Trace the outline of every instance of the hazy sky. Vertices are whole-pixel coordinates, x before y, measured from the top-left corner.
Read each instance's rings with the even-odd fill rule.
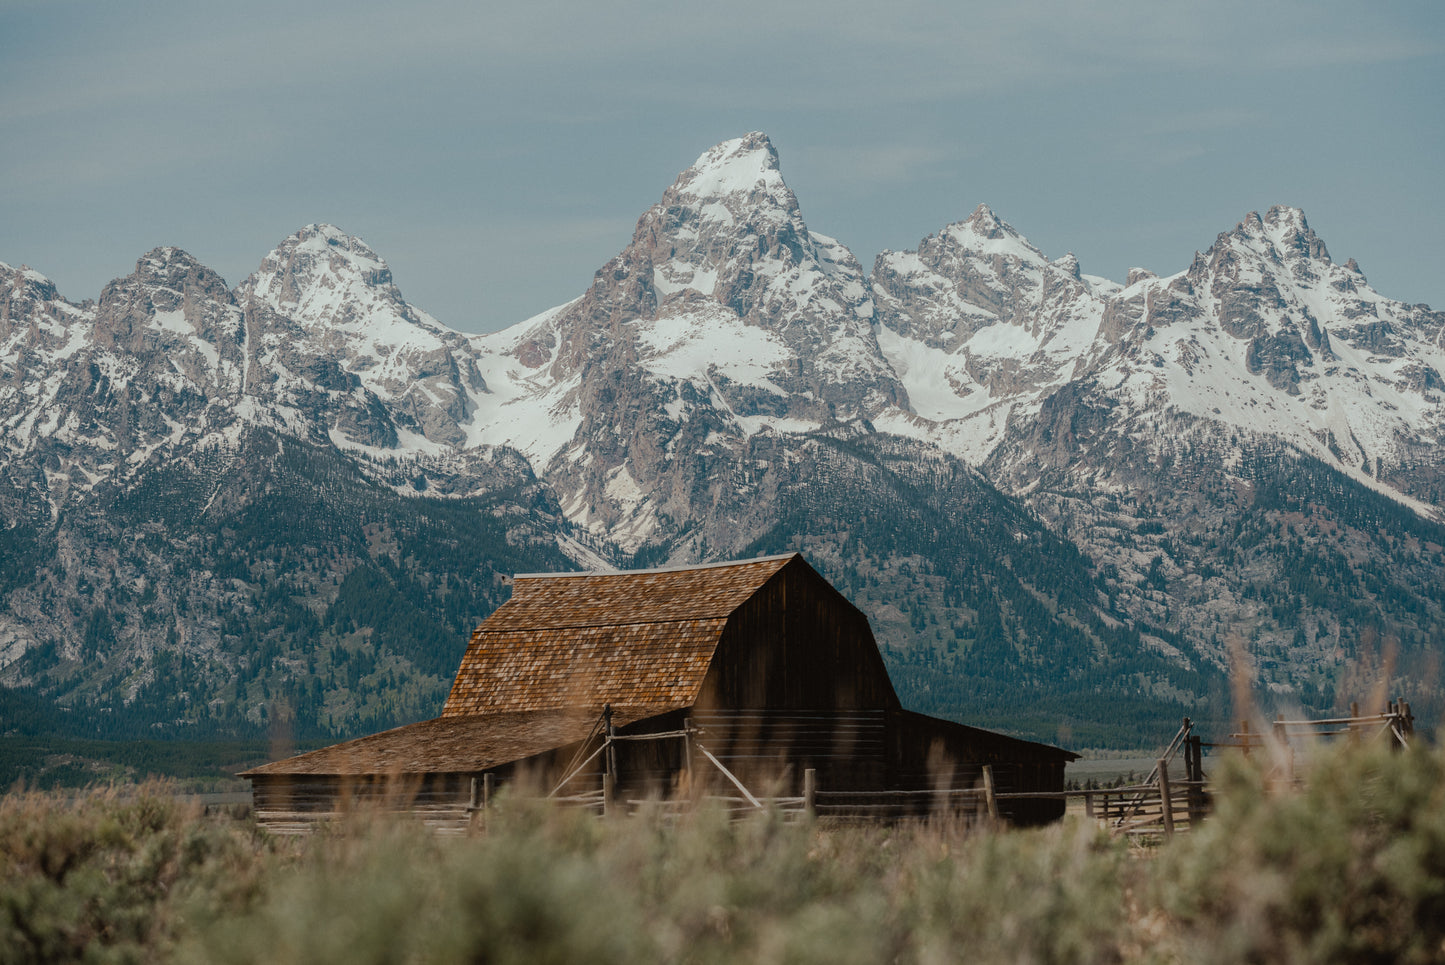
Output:
[[[92,297],[154,245],[180,245],[236,284],[284,237],[307,222],[328,221],[362,237],[386,258],[406,298],[462,331],[495,330],[584,292],[595,270],[627,243],[637,218],[705,148],[753,129],[769,132],[810,227],[847,243],[867,267],[882,248],[906,248],[985,201],[1052,258],[1074,250],[1084,271],[1122,279],[1131,264],[1170,274],[1252,210],[1279,203],[1301,206],[1338,261],[1355,256],[1374,286],[1388,296],[1445,307],[1445,3],[1331,2],[906,2],[460,2],[0,2],[0,260],[41,269],[73,300]]]

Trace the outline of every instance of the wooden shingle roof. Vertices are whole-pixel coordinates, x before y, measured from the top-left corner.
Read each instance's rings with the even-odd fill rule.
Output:
[[[689,568],[608,573],[546,574],[516,576],[512,598],[483,622],[473,634],[441,718],[579,707],[599,708],[603,703],[676,709],[694,704],[729,616],[798,555],[789,555]]]
[[[324,776],[454,773],[479,773],[585,739],[599,722],[596,710],[566,709],[492,714],[481,717],[437,718],[392,729],[263,765],[240,774],[245,777],[298,774]],[[662,712],[655,708],[613,707],[613,725],[620,727]]]

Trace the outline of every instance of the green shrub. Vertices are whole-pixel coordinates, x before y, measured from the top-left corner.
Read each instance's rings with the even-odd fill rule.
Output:
[[[1155,901],[1174,923],[1183,955],[1199,962],[1445,962],[1445,755],[1419,745],[1407,752],[1393,753],[1379,745],[1362,748],[1338,747],[1319,755],[1302,792],[1271,789],[1261,767],[1231,760],[1219,776],[1218,811],[1196,834],[1163,851],[1154,885]]]
[[[73,799],[34,793],[18,793],[0,797],[0,962],[153,962],[157,953],[169,947],[180,925],[179,910],[183,904],[246,904],[259,886],[257,847],[234,829],[205,822],[166,787],[149,785],[126,791],[91,791]]]
[[[1445,962],[1445,753],[1421,749],[1406,753],[1344,748],[1320,755],[1303,792],[1272,789],[1262,772],[1239,760],[1219,767],[1215,814],[1197,830],[1152,850],[1124,843],[1076,817],[1046,829],[995,833],[943,821],[890,827],[786,822],[775,813],[738,821],[706,808],[678,819],[654,811],[610,821],[504,798],[477,837],[437,837],[413,822],[365,815],[305,839],[280,843],[244,822],[207,820],[162,788],[65,798],[25,793],[0,800],[0,962],[427,963],[848,963],[1399,962]]]

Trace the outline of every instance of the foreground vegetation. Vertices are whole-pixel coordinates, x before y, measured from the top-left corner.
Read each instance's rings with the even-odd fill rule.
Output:
[[[990,833],[947,822],[894,828],[788,824],[774,815],[736,823],[704,811],[677,823],[646,815],[609,821],[504,800],[485,833],[469,839],[437,839],[409,824],[367,816],[307,840],[279,840],[244,822],[204,817],[158,785],[65,798],[20,792],[0,800],[0,962],[390,963],[755,962],[1436,962],[1445,960],[1445,753],[1345,749],[1323,757],[1304,792],[1272,790],[1261,773],[1242,764],[1220,767],[1218,812],[1199,832],[1147,851],[1112,840],[1077,818],[1041,831]]]

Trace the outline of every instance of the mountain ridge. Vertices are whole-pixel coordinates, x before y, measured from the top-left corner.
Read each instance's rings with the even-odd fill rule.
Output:
[[[378,252],[330,224],[294,231],[234,288],[178,248],[155,248],[92,302],[69,303],[41,273],[0,264],[0,426],[4,426],[6,610],[0,625],[0,674],[78,706],[113,693],[134,704],[176,655],[211,660],[195,684],[211,703],[161,706],[194,724],[228,701],[258,726],[271,688],[312,681],[286,699],[328,733],[419,712],[437,689],[441,664],[409,632],[358,601],[367,593],[446,613],[454,630],[486,614],[454,610],[449,595],[490,601],[501,583],[467,577],[466,556],[536,569],[696,561],[799,547],[873,612],[894,668],[964,704],[964,680],[997,695],[1029,687],[1063,707],[1107,694],[1194,712],[1216,692],[1241,637],[1263,691],[1319,704],[1370,659],[1348,643],[1359,633],[1393,641],[1401,666],[1423,667],[1445,618],[1421,587],[1444,578],[1440,449],[1445,426],[1445,315],[1378,295],[1353,261],[1338,266],[1297,208],[1251,213],[1172,276],[1132,269],[1124,284],[1087,274],[1071,254],[1051,260],[986,205],[864,270],[844,245],[809,228],[769,139],[757,131],[707,150],[640,217],[632,239],[579,297],[497,334],[456,333],[405,300]],[[254,515],[284,492],[309,507],[292,535],[273,531]],[[192,614],[219,572],[241,617]],[[421,533],[454,547],[446,565],[430,573]],[[388,676],[338,680],[357,652]],[[1278,480],[1298,477],[1318,501],[1298,504]],[[265,607],[284,587],[288,617],[275,625]],[[1320,594],[1327,573],[1345,590],[1339,608]],[[1247,532],[1261,556],[1229,564]],[[1057,641],[1058,680],[1038,669]],[[166,516],[152,490],[191,510]],[[1383,496],[1406,510],[1398,519],[1370,501]],[[1429,706],[1440,681],[1413,681]],[[1028,560],[1005,547],[1040,539]],[[224,680],[246,666],[244,693]],[[175,572],[178,558],[211,578]],[[126,543],[125,525],[155,544]]]

